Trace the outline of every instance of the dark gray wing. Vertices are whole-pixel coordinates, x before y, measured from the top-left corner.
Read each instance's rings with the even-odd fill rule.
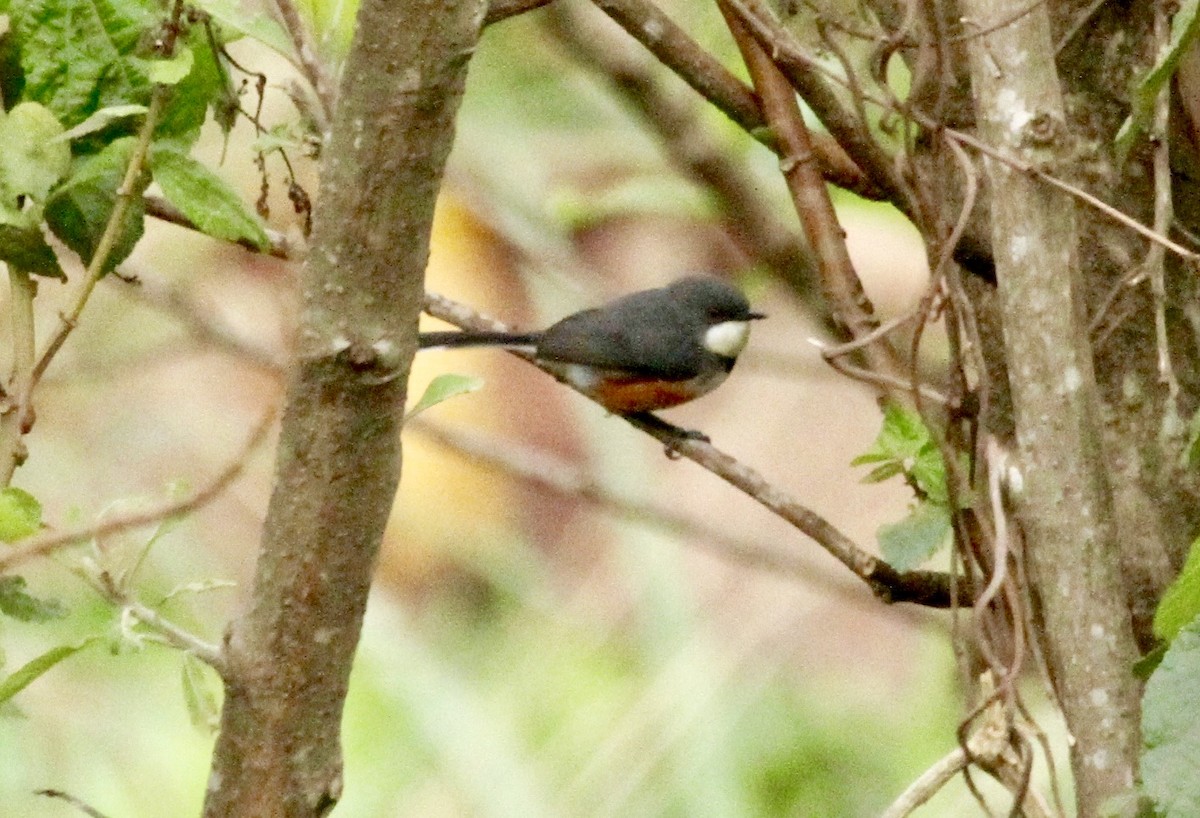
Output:
[[[537,347],[537,356],[544,360],[570,364],[580,364],[637,375],[684,381],[702,373],[706,354],[700,342],[704,326],[688,318],[689,313],[663,295],[662,290],[649,290],[628,295],[600,308],[587,310],[568,316],[545,331]]]

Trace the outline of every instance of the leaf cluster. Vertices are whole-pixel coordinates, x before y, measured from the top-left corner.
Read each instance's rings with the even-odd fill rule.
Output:
[[[204,231],[224,239],[242,240],[264,248],[268,240],[260,221],[223,182],[189,155],[209,112],[237,108],[222,56],[223,35],[208,15],[198,11],[171,17],[153,0],[0,0],[0,14],[8,18],[8,30],[0,40],[0,89],[5,107],[0,116],[0,227],[0,259],[35,275],[63,278],[63,266],[47,235],[51,234],[90,266],[119,197],[128,197],[125,214],[99,272],[108,273],[129,255],[145,228],[142,195],[152,181],[158,183],[167,199]],[[149,136],[148,167],[128,171],[138,137]],[[164,97],[157,118],[147,123],[154,94]]]

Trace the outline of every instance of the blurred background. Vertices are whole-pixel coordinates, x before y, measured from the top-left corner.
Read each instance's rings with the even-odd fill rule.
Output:
[[[867,816],[877,814],[923,770],[953,747],[959,713],[948,616],[879,603],[812,542],[733,489],[515,359],[492,350],[421,353],[409,384],[412,400],[441,372],[482,376],[484,388],[430,409],[405,431],[403,472],[347,704],[345,794],[337,816]],[[729,381],[717,392],[666,416],[696,429],[871,550],[878,525],[901,518],[909,495],[901,484],[865,485],[849,461],[871,445],[881,418],[870,392],[826,368],[810,339],[829,339],[806,302],[748,253],[710,190],[687,174],[629,99],[563,43],[560,18],[541,11],[490,27],[475,57],[437,218],[427,287],[519,327],[538,328],[576,309],[701,270],[729,277],[766,313]],[[238,456],[257,421],[277,406],[293,321],[295,264],[251,254],[154,221],[124,271],[141,283],[106,280],[43,386],[28,459],[15,483],[40,498],[54,527],[93,521],[203,485]],[[140,531],[62,553],[25,570],[33,592],[62,599],[70,613],[50,626],[3,621],[0,637],[8,672],[56,644],[106,637],[35,681],[0,716],[0,800],[4,816],[76,816],[75,806],[33,795],[46,788],[67,792],[111,818],[166,818],[199,812],[213,737],[208,720],[220,687],[210,672],[186,669],[179,653],[139,637],[77,577],[74,567],[97,548],[109,559],[135,560],[154,532]],[[246,599],[270,484],[274,440],[252,450],[241,478],[218,500],[160,534],[140,571],[140,598],[214,643]],[[920,299],[927,268],[919,240],[892,211],[842,195],[837,200],[854,260],[882,317],[896,316]],[[787,231],[798,229],[773,156],[716,113],[699,104],[689,134],[723,150]],[[250,41],[231,46],[240,62],[268,74],[267,121],[293,122],[291,66]],[[261,186],[244,123],[227,142],[213,126],[204,154],[253,201]],[[681,2],[665,8],[705,45],[734,64],[715,9]],[[352,8],[309,6],[325,54],[336,55],[348,34]],[[272,228],[299,237],[279,163],[268,158]],[[642,60],[636,45],[588,6],[576,6],[604,35],[591,41],[612,58]],[[922,815],[973,814],[970,795],[959,785],[942,794]],[[43,334],[70,288],[44,281],[39,299]],[[797,570],[755,564],[762,552],[785,554]],[[316,166],[299,159],[300,182],[316,196]],[[665,98],[694,102],[690,91],[664,77]]]

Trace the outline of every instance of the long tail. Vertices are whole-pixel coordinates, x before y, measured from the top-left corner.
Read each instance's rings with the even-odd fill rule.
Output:
[[[478,331],[440,331],[419,333],[419,347],[423,349],[439,347],[446,348],[454,348],[476,346],[526,347],[535,347],[540,337],[541,333],[519,333]]]

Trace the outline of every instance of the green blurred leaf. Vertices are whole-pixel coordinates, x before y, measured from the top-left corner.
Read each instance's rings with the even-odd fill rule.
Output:
[[[150,161],[154,179],[162,189],[164,196],[182,212],[203,232],[211,236],[230,241],[247,240],[262,250],[269,245],[269,239],[260,220],[222,179],[174,145],[159,144],[152,147]]]
[[[1162,640],[1171,641],[1182,628],[1200,615],[1200,537],[1192,543],[1184,566],[1179,575],[1163,594],[1156,611],[1153,625],[1155,635]]]
[[[1144,750],[1141,767],[1144,790],[1156,803],[1158,814],[1165,818],[1194,818],[1200,814],[1200,776],[1196,775],[1196,761],[1200,756],[1200,709],[1195,705],[1200,699],[1200,620],[1194,620],[1179,631],[1158,668],[1147,682],[1143,699],[1142,729]]]
[[[99,109],[86,118],[83,122],[64,132],[56,140],[67,141],[103,130],[113,123],[122,119],[130,117],[144,115],[148,109],[145,105],[135,104],[124,104],[111,106]]]
[[[93,637],[73,645],[63,645],[53,648],[30,661],[0,682],[0,703],[6,702],[61,661],[79,652],[97,640]]]
[[[52,232],[89,264],[115,205],[117,194],[131,158],[135,142],[132,137],[122,137],[109,144],[97,154],[76,159],[68,179],[54,191],[47,206],[46,217]],[[144,174],[128,206],[120,234],[105,264],[104,273],[109,272],[131,253],[144,230],[144,205],[141,195],[148,183],[149,176]]]
[[[31,535],[40,529],[42,520],[42,508],[36,497],[21,489],[11,486],[0,490],[0,541],[10,543]]]
[[[179,45],[172,57],[146,61],[146,75],[150,82],[162,85],[177,85],[189,75],[195,63],[195,56],[193,51],[185,45]]]
[[[1200,30],[1200,0],[1181,0],[1171,22],[1171,33],[1168,48],[1158,59],[1155,64],[1135,85],[1130,114],[1119,130],[1115,140],[1116,153],[1123,160],[1128,154],[1136,140],[1150,127],[1156,100],[1175,74],[1182,56],[1195,40]]]
[[[18,576],[0,576],[0,612],[12,618],[27,622],[43,622],[61,618],[65,615],[66,611],[60,602],[50,599],[41,599],[33,596],[25,591],[25,578]]]
[[[191,723],[198,729],[215,732],[219,723],[220,706],[217,692],[211,676],[211,669],[190,653],[184,653],[181,671],[184,698]]]
[[[3,215],[11,212],[28,213],[31,208],[17,201],[17,197],[32,199],[37,205],[37,219],[52,187],[65,177],[70,167],[70,148],[59,140],[64,129],[50,109],[36,103],[25,102],[16,106],[0,120],[0,145],[4,146],[0,154],[0,189],[3,193]]]
[[[0,223],[0,260],[7,262],[29,273],[48,277],[63,278],[65,274],[53,249],[47,242],[40,226],[25,228]]]
[[[51,109],[62,122],[69,126],[80,123],[97,110],[115,105],[147,102],[151,85],[134,59],[140,36],[153,27],[160,11],[155,0],[12,0],[11,11],[25,78],[23,99],[39,102]]]
[[[193,63],[187,75],[175,85],[155,129],[155,138],[170,138],[178,144],[189,146],[194,143],[211,107],[216,108],[226,105],[233,93],[228,87],[227,78],[220,68],[202,27],[196,26],[189,30],[181,47],[187,48],[193,55]]]
[[[262,13],[255,14],[247,12],[238,0],[198,0],[195,5],[207,12],[220,25],[225,41],[236,39],[229,34],[247,36],[260,42],[291,60],[294,52],[290,38],[279,24]]]
[[[420,413],[444,401],[456,396],[476,391],[483,387],[484,382],[482,378],[451,373],[445,373],[438,376],[432,380],[421,397],[411,410],[406,414],[406,420],[411,419]]]
[[[950,541],[951,521],[946,505],[927,502],[921,502],[916,505],[908,516],[899,522],[880,526],[877,535],[883,557],[892,567],[902,571],[914,569],[925,562]]]

